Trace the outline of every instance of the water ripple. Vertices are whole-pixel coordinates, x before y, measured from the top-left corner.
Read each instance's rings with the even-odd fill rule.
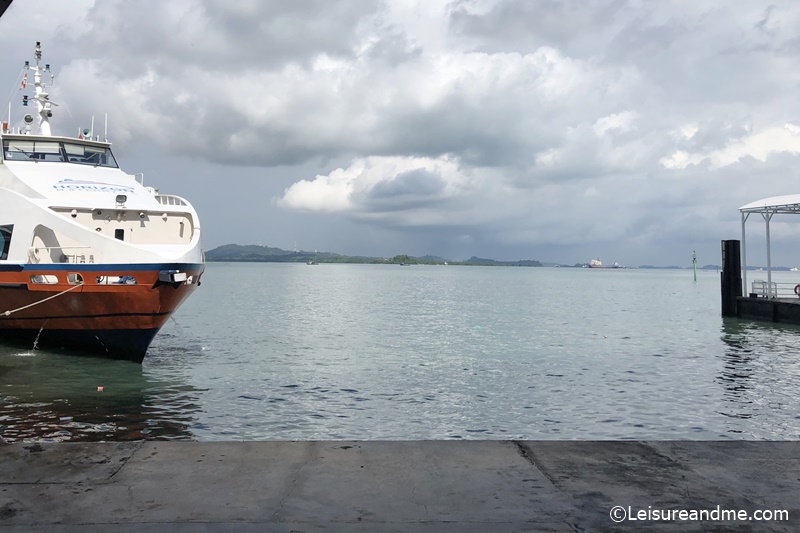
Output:
[[[0,434],[9,441],[173,439],[218,440],[319,439],[800,439],[800,400],[795,393],[800,379],[800,328],[760,324],[719,318],[718,276],[712,274],[695,285],[680,271],[589,272],[584,269],[386,267],[379,265],[326,265],[312,269],[299,265],[261,264],[209,265],[200,289],[158,334],[143,365],[70,356],[18,346],[0,346]]]

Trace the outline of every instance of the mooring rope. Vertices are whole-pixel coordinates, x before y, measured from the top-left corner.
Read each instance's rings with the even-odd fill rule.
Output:
[[[48,297],[41,300],[24,306],[16,309],[11,310],[7,310],[1,315],[8,316],[19,311],[32,307],[45,302],[62,295],[75,289],[84,286],[80,283],[57,294]]]

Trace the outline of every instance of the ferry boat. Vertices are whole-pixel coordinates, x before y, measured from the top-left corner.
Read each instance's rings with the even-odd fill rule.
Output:
[[[154,188],[144,186],[142,175],[130,175],[119,168],[108,141],[87,128],[73,136],[52,135],[50,122],[56,105],[47,92],[54,79],[49,65],[41,66],[42,48],[37,41],[33,63],[25,62],[20,89],[34,88],[34,95],[23,94],[21,119],[17,125],[1,120],[2,155],[0,159],[0,338],[20,338],[41,346],[63,347],[84,353],[142,362],[154,336],[185,299],[199,286],[205,264],[198,215],[190,203],[180,196],[161,194]]]
[[[588,263],[588,267],[591,268],[620,268],[618,263],[616,262],[615,262],[611,265],[604,265],[599,259],[593,259]]]

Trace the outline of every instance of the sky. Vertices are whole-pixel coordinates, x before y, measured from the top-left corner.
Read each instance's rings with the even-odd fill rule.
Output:
[[[12,124],[19,120],[19,75],[37,40],[56,77],[50,98],[60,104],[52,121],[55,133],[72,135],[94,123],[98,133],[108,116],[108,137],[122,169],[144,175],[145,184],[187,198],[198,210],[206,250],[230,243],[385,257],[434,255],[456,261],[474,256],[503,260],[533,259],[566,264],[584,263],[594,258],[623,265],[690,266],[694,250],[700,265],[721,263],[720,241],[741,238],[740,206],[770,196],[800,193],[800,3],[795,1],[645,0],[260,0],[16,0],[0,20],[0,92],[12,99]],[[772,265],[800,266],[800,218],[785,216],[771,222]],[[747,222],[747,264],[766,264],[765,225],[757,216]]]

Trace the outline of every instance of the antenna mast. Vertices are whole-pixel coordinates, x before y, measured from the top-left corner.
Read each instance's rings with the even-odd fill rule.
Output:
[[[40,67],[39,63],[42,57],[41,44],[37,40],[34,53],[35,66],[31,67],[28,61],[25,62],[25,69],[28,70],[32,69],[34,74],[35,94],[33,99],[36,103],[39,117],[38,122],[38,127],[41,134],[47,136],[51,135],[49,120],[52,115],[52,106],[57,104],[52,103],[49,99],[49,95],[45,89],[47,87],[42,80],[42,74],[46,72],[50,74],[51,81],[50,87],[55,76],[51,73],[49,64],[45,64],[44,68]],[[27,96],[23,96],[23,106],[27,106],[28,100]],[[33,121],[28,119],[29,115],[26,115],[26,124]]]

